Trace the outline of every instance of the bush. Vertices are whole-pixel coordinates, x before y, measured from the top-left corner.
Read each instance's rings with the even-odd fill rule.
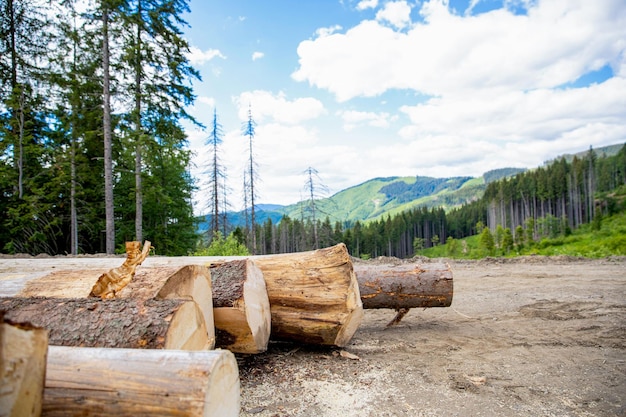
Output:
[[[214,234],[214,236],[208,248],[201,249],[194,253],[195,256],[246,256],[250,255],[248,249],[241,243],[237,239],[233,233],[232,233],[225,239],[219,231]]]

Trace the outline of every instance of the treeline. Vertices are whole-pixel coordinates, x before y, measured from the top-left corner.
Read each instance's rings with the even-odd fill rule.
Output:
[[[180,30],[187,24],[180,18],[188,9],[187,0],[99,0],[89,1],[1,0],[0,5],[0,242],[0,251],[7,253],[64,254],[112,252],[127,240],[150,239],[160,254],[181,255],[194,250],[197,238],[191,200],[194,184],[188,170],[191,156],[181,121],[196,122],[184,109],[195,100],[190,83],[200,76],[188,61],[189,47]]]
[[[351,254],[357,257],[393,256],[403,258],[414,256],[420,250],[445,243],[449,238],[458,239],[482,233],[494,236],[494,245],[510,248],[543,238],[567,234],[582,224],[597,221],[603,216],[626,210],[626,203],[615,197],[612,192],[626,183],[626,145],[614,156],[599,156],[591,149],[583,158],[576,157],[569,163],[563,158],[545,166],[489,183],[482,198],[446,213],[442,208],[417,208],[378,220],[364,223],[358,221],[352,224],[337,222],[332,225],[328,218],[315,224],[309,219],[292,219],[286,216],[276,224],[269,219],[262,225],[257,226],[257,253],[269,254],[309,250],[342,242],[346,244]]]

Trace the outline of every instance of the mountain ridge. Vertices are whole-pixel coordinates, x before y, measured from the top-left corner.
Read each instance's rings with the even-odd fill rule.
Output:
[[[269,219],[275,224],[284,216],[305,221],[314,219],[324,221],[327,217],[332,222],[340,222],[349,227],[357,221],[364,222],[379,219],[387,215],[391,216],[416,207],[434,208],[439,207],[446,211],[481,198],[488,183],[527,171],[528,168],[505,167],[488,171],[479,177],[466,176],[439,178],[424,176],[404,176],[376,177],[338,192],[327,198],[315,199],[313,204],[307,200],[288,205],[266,204],[259,204],[255,213],[257,224],[263,224]],[[245,226],[245,212],[227,212],[228,224],[233,227]],[[623,144],[618,144],[592,149],[599,155],[617,153]],[[201,216],[199,231],[206,231],[210,222],[210,215]],[[545,166],[564,157],[581,156],[589,150],[571,154],[566,154],[545,162]]]

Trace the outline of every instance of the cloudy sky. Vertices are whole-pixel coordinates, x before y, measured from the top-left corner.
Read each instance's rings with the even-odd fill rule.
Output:
[[[292,204],[303,198],[306,168],[313,167],[331,194],[378,176],[479,176],[487,170],[504,167],[535,167],[555,156],[626,141],[626,0],[227,0],[190,0],[191,13],[185,17],[191,27],[184,30],[192,47],[190,59],[204,80],[194,83],[197,100],[190,112],[209,127],[215,108],[224,133],[221,155],[227,171],[230,203],[236,211],[242,208],[243,171],[247,158],[247,139],[240,133],[249,108],[257,124],[254,144],[259,176],[257,203]],[[202,167],[206,165],[208,130],[189,128],[190,147],[197,152],[195,175],[202,181]],[[199,193],[197,211],[203,211],[203,197]]]

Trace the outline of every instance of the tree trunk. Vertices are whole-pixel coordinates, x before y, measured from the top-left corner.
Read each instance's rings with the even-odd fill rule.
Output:
[[[43,410],[44,416],[179,416],[238,416],[240,409],[240,389],[237,363],[233,354],[227,350],[192,352],[173,350],[150,350],[87,348],[50,346],[48,358]]]
[[[104,4],[102,14],[102,55],[103,77],[103,124],[104,158],[105,217],[106,241],[106,254],[113,254],[115,249],[114,201],[113,188],[112,147],[112,132],[111,121],[110,88],[109,35],[108,30],[109,16],[108,9]]]
[[[263,275],[259,268],[250,260],[236,260],[216,266],[211,269],[211,274],[213,293],[213,310],[216,332],[216,345],[221,348],[225,348],[238,353],[258,353],[266,351],[270,335],[271,321],[270,305]]]
[[[3,313],[0,311],[0,415],[9,417],[36,416],[41,415],[46,369],[46,360],[48,345],[48,335],[47,330],[35,327],[27,323],[7,322],[1,317]]]
[[[343,347],[348,343],[361,323],[363,312],[359,289],[349,254],[344,244],[339,244],[332,247],[307,252],[251,257],[263,272],[270,302],[272,324],[271,337],[278,340],[290,340],[308,343]]]
[[[198,306],[206,323],[207,337],[209,344],[208,348],[214,348],[215,337],[210,270],[206,267],[198,265],[187,265],[180,267],[166,267],[142,268],[138,269],[130,283],[115,295],[118,299],[132,298],[141,300],[158,299],[191,298]],[[93,285],[107,269],[97,269],[75,270],[69,269],[54,272],[44,276],[28,279],[21,290],[15,291],[15,284],[10,280],[0,280],[0,296],[7,297],[41,297],[64,298],[88,298]]]
[[[190,300],[173,299],[169,300],[157,300],[119,299],[103,300],[92,298],[64,299],[49,298],[0,298],[0,310],[5,310],[7,319],[17,322],[29,322],[49,330],[49,341],[50,345],[159,349],[203,350],[209,348],[205,321],[196,303]]]
[[[453,296],[453,282],[452,273],[448,265],[439,263],[425,265],[411,264],[392,265],[388,264],[379,265],[364,263],[355,263],[354,268],[358,281],[363,308],[367,309],[390,308],[388,309],[438,307],[450,307]]]

